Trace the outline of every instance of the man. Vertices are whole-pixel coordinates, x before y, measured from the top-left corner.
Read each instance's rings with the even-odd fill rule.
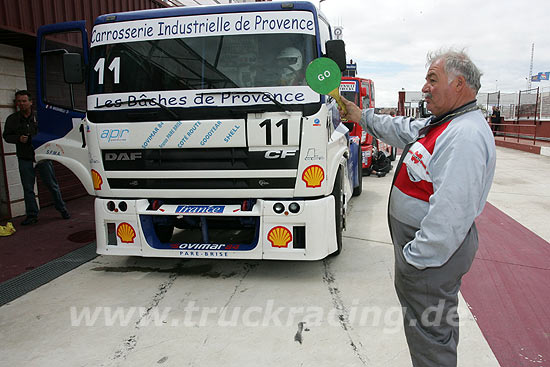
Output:
[[[428,55],[428,70],[422,91],[433,116],[425,120],[375,115],[372,109],[362,111],[351,102],[345,101],[348,119],[361,122],[373,136],[404,150],[396,171],[389,201],[388,216],[395,256],[395,288],[403,309],[405,334],[414,366],[456,366],[459,333],[457,307],[461,277],[469,270],[478,246],[478,239],[474,220],[482,211],[493,179],[496,157],[493,134],[477,106],[475,98],[480,87],[481,73],[464,52],[451,50]]]
[[[31,145],[32,137],[37,134],[38,128],[35,116],[32,110],[32,103],[31,94],[25,90],[21,90],[15,93],[15,97],[16,105],[19,111],[12,114],[7,118],[3,135],[6,142],[16,144],[16,153],[18,160],[20,176],[24,192],[26,217],[21,224],[26,225],[35,224],[38,220],[38,215],[39,211],[35,196],[34,188],[36,176],[34,164],[35,157],[33,145]],[[48,188],[52,195],[56,209],[60,212],[63,219],[69,219],[70,216],[62,199],[51,161],[47,160],[36,164],[36,168],[39,172],[42,179]]]
[[[302,54],[297,48],[293,47],[287,47],[282,50],[278,55],[276,59],[276,65],[280,68],[281,72],[281,78],[280,83],[285,86],[296,85],[301,85],[304,83],[303,64],[303,59]]]
[[[500,115],[500,111],[498,106],[493,106],[493,109],[491,117],[491,123],[495,137],[496,135],[496,133],[499,129],[499,125],[501,121]]]

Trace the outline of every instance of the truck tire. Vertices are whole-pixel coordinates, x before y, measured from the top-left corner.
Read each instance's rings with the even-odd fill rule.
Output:
[[[362,158],[361,152],[362,154],[361,148],[362,147],[358,146],[358,169],[357,167],[358,173],[357,171],[358,179],[358,186],[353,189],[353,196],[357,196],[361,195],[362,191],[362,182],[363,172],[362,161],[361,156]]]
[[[396,148],[392,146],[391,149],[391,153],[389,158],[391,161],[395,161],[397,153],[397,148]]]
[[[335,181],[333,190],[331,194],[335,200],[335,228],[336,234],[337,250],[331,255],[336,256],[340,254],[342,249],[343,230],[345,221],[344,200],[344,192],[342,180],[342,171],[343,170],[339,169]]]

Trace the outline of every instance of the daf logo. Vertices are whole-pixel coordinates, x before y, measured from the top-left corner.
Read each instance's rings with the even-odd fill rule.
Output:
[[[283,159],[287,157],[295,156],[296,154],[296,150],[272,150],[270,151],[266,151],[265,155],[264,156],[265,159]]]
[[[105,160],[108,161],[132,161],[143,158],[142,157],[142,153],[140,152],[124,153],[116,153],[110,152],[105,154]]]

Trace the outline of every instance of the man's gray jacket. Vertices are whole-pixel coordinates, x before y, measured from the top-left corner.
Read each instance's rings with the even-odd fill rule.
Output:
[[[496,156],[494,138],[490,128],[482,114],[478,109],[457,116],[448,120],[444,119],[425,134],[419,135],[420,130],[430,123],[431,119],[416,120],[400,116],[375,115],[373,109],[363,110],[361,124],[366,126],[368,133],[395,147],[403,148],[409,143],[415,141],[405,153],[403,164],[394,180],[389,206],[389,215],[402,223],[418,228],[414,238],[404,246],[403,253],[407,262],[419,269],[441,266],[447,262],[460,246],[476,218],[481,212],[485,204],[494,175]]]

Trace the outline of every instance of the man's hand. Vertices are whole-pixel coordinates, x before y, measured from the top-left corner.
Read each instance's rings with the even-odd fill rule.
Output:
[[[27,143],[29,138],[27,135],[21,135],[19,139],[20,142],[23,143]]]
[[[342,101],[346,107],[347,112],[345,115],[340,107],[339,109],[341,117],[350,121],[356,122],[359,123],[362,116],[362,112],[360,108],[352,102],[348,100],[343,97],[341,97]]]

